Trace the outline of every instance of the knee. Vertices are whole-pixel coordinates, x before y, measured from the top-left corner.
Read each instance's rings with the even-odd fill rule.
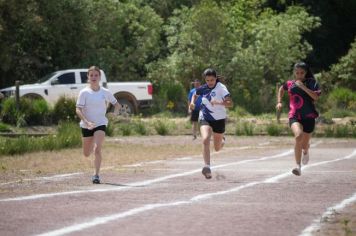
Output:
[[[303,135],[304,134],[300,133],[296,135],[295,138],[296,143],[301,143],[303,139]]]
[[[95,155],[101,155],[101,147],[95,147],[94,151]]]
[[[83,151],[83,154],[85,157],[89,157],[91,155],[91,151]]]
[[[210,138],[204,138],[203,141],[203,145],[208,146],[210,145]]]

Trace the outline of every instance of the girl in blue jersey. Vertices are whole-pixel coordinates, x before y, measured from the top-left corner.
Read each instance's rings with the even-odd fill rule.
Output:
[[[201,106],[199,116],[200,130],[203,143],[203,156],[205,164],[202,170],[202,174],[208,179],[212,178],[210,166],[210,140],[212,135],[213,137],[215,151],[219,151],[223,146],[224,142],[224,138],[226,114],[226,107],[232,107],[233,105],[230,94],[225,85],[224,85],[218,80],[216,70],[208,68],[204,71],[203,76],[205,80],[206,84],[203,85],[196,90],[196,94],[194,94],[190,104],[190,109],[193,110],[195,106],[195,101],[200,95],[202,98]]]

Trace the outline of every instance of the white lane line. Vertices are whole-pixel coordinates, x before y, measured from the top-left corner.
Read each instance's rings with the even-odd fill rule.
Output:
[[[77,190],[65,192],[50,193],[44,194],[37,194],[33,195],[10,198],[0,199],[0,202],[18,201],[31,200],[54,197],[59,196],[79,194],[83,194],[93,192],[97,192],[120,191],[125,190],[130,188],[146,186],[156,183],[175,178],[191,175],[201,172],[201,168],[189,171],[176,174],[173,174],[153,179],[126,184],[123,184],[126,186],[118,187],[117,186],[113,187],[96,189],[81,190]],[[281,157],[286,156],[294,152],[293,150],[289,150],[282,153],[270,156],[254,159],[246,160],[224,164],[218,165],[211,168],[214,169],[221,168],[223,167],[243,164],[245,163],[257,161],[262,161]]]
[[[133,187],[146,186],[154,183],[161,182],[165,180],[171,179],[179,177],[191,175],[197,173],[201,172],[201,169],[197,169],[191,171],[170,175],[155,179],[145,181],[141,182],[136,182],[129,184],[125,184],[128,186],[106,188],[86,190],[80,190],[74,191],[62,192],[43,194],[39,194],[19,197],[3,199],[0,199],[0,202],[14,201],[35,200],[37,199],[53,197],[66,195],[81,194],[92,192],[99,192],[118,191],[122,191]],[[289,154],[293,153],[293,149],[285,152],[276,155],[264,157],[256,159],[247,160],[219,165],[211,168],[215,169],[224,167],[232,165],[237,165],[255,161],[260,161],[277,158],[289,155]],[[229,148],[235,150],[240,150],[250,148],[250,146],[241,146],[243,147]],[[319,141],[310,145],[314,147],[323,142]],[[213,153],[214,155],[219,153]]]
[[[111,215],[101,217],[97,217],[90,221],[83,223],[76,224],[56,230],[50,231],[37,236],[57,236],[79,231],[99,225],[105,224],[114,221],[130,216],[136,215],[141,213],[159,208],[166,207],[170,207],[177,206],[185,204],[192,204],[195,202],[202,201],[217,196],[226,195],[235,192],[235,193],[243,189],[254,186],[260,184],[270,183],[275,181],[280,180],[287,177],[291,175],[291,170],[282,174],[260,181],[256,181],[252,182],[236,187],[221,191],[214,192],[210,193],[201,194],[193,197],[186,201],[178,201],[169,203],[157,204],[147,204],[140,207],[131,209],[127,211]],[[349,159],[356,155],[356,148],[350,155],[340,158],[335,159],[330,161],[325,161],[316,163],[310,166],[310,167],[322,165],[343,160]]]
[[[18,183],[26,181],[44,181],[55,180],[53,181],[65,179],[75,176],[83,174],[83,172],[78,172],[76,173],[72,173],[64,174],[49,176],[33,178],[31,179],[32,178],[23,179],[15,181],[3,183],[0,183],[0,186],[11,184]]]
[[[332,217],[335,213],[335,211],[339,211],[345,208],[346,206],[356,202],[356,192],[349,198],[345,199],[339,203],[331,207],[327,208],[327,210],[322,214],[321,218],[319,218],[315,219],[311,225],[304,229],[300,235],[298,236],[312,236],[314,232],[315,232],[319,229],[320,229],[322,219]]]
[[[220,151],[211,153],[212,157],[213,155],[217,155],[219,154],[233,151],[238,150],[254,149],[261,148],[261,146],[264,146],[269,144],[269,142],[265,142],[265,143],[258,144],[258,146],[250,146],[232,147],[227,147]],[[127,165],[123,165],[123,167],[129,168],[130,167],[141,167],[145,165],[155,164],[160,163],[167,161],[170,161],[167,159],[165,160],[148,161],[140,162],[136,163]],[[176,158],[172,160],[180,161],[183,160],[189,160],[196,157],[200,157],[202,155],[198,154],[200,155],[194,155]]]

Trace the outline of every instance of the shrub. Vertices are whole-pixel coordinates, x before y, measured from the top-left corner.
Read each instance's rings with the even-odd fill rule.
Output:
[[[133,126],[136,133],[142,135],[147,135],[148,133],[148,131],[145,125],[142,121],[137,121],[133,123]]]
[[[10,126],[1,122],[0,123],[0,132],[11,132]]]
[[[57,102],[54,107],[53,112],[53,121],[57,123],[61,121],[69,121],[67,122],[75,121],[79,121],[79,119],[76,114],[76,102],[74,98],[69,98],[62,96]]]
[[[324,128],[324,136],[327,137],[333,137],[334,135],[334,127],[332,126],[328,126]]]
[[[241,123],[242,124],[236,126],[235,134],[238,135],[240,135],[253,136],[254,134],[255,125],[251,124],[247,122],[245,122]]]
[[[19,110],[16,106],[15,98],[9,98],[4,101],[2,112],[3,122],[19,126],[32,125],[46,125],[50,123],[50,110],[48,105],[46,101],[42,99],[38,99],[20,98]]]
[[[347,109],[351,109],[354,108],[356,101],[356,93],[351,90],[347,88],[335,88],[329,95],[327,101],[331,108]]]
[[[57,134],[51,135],[44,137],[32,137],[23,135],[17,138],[0,138],[0,155],[11,155],[20,154],[28,152],[41,151],[41,150],[46,151],[57,150],[62,148],[77,147],[81,147],[81,133],[78,124],[72,123],[64,123],[60,123],[57,129]]]
[[[349,135],[349,130],[352,130],[350,126],[346,125],[336,125],[335,130],[335,136],[338,137],[348,137]]]
[[[277,136],[281,135],[283,131],[283,127],[280,126],[282,125],[272,124],[268,124],[266,127],[266,129],[267,133],[271,136]]]
[[[125,124],[120,124],[119,126],[119,130],[121,131],[120,133],[124,136],[130,136],[132,132],[132,129],[130,124],[128,123],[123,123]]]
[[[154,127],[157,133],[157,134],[161,135],[165,135],[169,134],[170,131],[168,122],[165,120],[156,120],[154,123]]]

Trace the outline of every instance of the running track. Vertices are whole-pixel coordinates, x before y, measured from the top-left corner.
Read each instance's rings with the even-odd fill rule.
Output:
[[[126,167],[126,171],[107,171],[102,174],[104,184],[94,185],[88,183],[88,176],[83,174],[74,174],[69,178],[64,178],[60,181],[35,181],[21,185],[12,193],[0,194],[0,235],[177,235],[311,235],[318,229],[320,218],[330,213],[333,208],[339,211],[351,204],[356,204],[356,140],[342,140],[314,139],[311,151],[311,161],[302,171],[302,177],[291,176],[290,170],[293,166],[293,153],[290,145],[270,145],[266,143],[257,146],[258,141],[250,146],[228,148],[213,156],[213,180],[205,180],[201,174],[202,158],[195,156],[150,163],[138,163],[142,171],[132,171],[135,165]],[[37,188],[37,193],[22,195],[21,188]]]

